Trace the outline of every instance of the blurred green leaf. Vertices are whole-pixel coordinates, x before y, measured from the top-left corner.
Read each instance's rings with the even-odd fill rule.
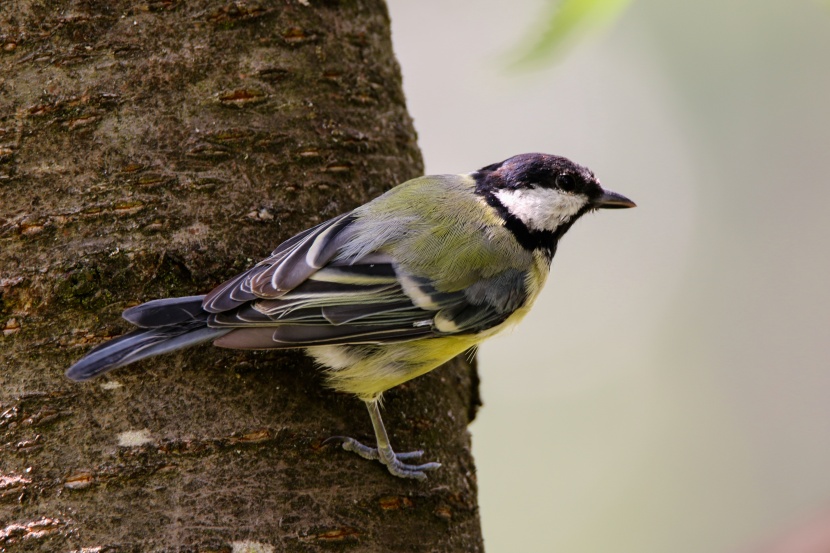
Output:
[[[587,32],[601,28],[615,20],[633,0],[550,0],[546,15],[542,18],[539,31],[529,33],[531,38],[515,65],[519,65],[551,58],[559,54],[579,36]]]

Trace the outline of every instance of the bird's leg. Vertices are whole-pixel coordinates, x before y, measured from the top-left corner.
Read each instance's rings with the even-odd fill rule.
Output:
[[[366,459],[379,461],[386,466],[390,473],[398,477],[425,480],[427,476],[424,471],[438,469],[442,465],[436,462],[414,465],[404,463],[403,461],[420,458],[423,454],[421,450],[396,454],[392,448],[380,414],[378,400],[365,401],[373,426],[376,438],[377,447],[373,448],[365,445],[352,438],[336,436],[328,439],[341,441],[343,449],[354,452]]]

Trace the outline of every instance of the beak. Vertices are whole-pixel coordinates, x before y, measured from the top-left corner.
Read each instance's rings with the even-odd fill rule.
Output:
[[[621,194],[609,191],[604,191],[603,195],[593,201],[594,207],[597,208],[616,209],[637,207],[635,203]]]

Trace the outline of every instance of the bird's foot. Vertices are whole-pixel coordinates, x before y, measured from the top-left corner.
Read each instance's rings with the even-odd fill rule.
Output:
[[[375,448],[367,446],[352,438],[341,436],[334,436],[327,439],[324,443],[340,442],[344,450],[353,452],[368,460],[377,460],[386,466],[390,473],[401,478],[410,478],[420,480],[426,480],[427,476],[425,472],[439,468],[442,464],[435,462],[416,465],[404,463],[404,461],[420,458],[425,453],[421,450],[399,453],[395,453],[391,447],[383,448]]]

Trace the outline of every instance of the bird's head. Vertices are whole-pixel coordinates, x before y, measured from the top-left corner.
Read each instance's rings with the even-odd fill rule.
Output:
[[[476,190],[505,220],[505,226],[513,231],[520,243],[528,249],[545,249],[552,255],[558,240],[577,219],[587,212],[598,209],[635,207],[634,202],[619,194],[604,190],[592,171],[563,157],[545,154],[533,153],[514,156],[502,162],[487,166],[472,174],[476,182]]]

